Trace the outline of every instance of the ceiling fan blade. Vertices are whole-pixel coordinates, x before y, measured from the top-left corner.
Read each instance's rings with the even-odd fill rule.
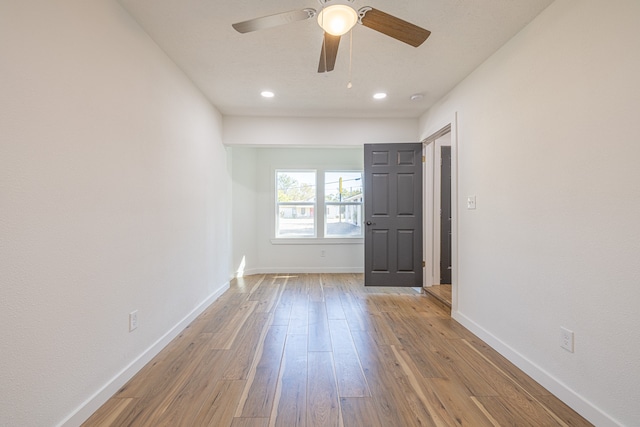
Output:
[[[246,33],[269,28],[294,22],[308,19],[313,17],[317,14],[315,9],[308,8],[301,10],[297,10],[271,15],[253,19],[233,24],[232,27],[237,31],[241,33]]]
[[[333,71],[336,61],[339,44],[341,37],[339,36],[334,36],[330,34],[325,32],[324,37],[320,58],[318,69],[318,73],[321,73]]]
[[[364,7],[359,10],[359,14],[363,25],[386,35],[415,47],[420,46],[429,36],[431,32],[401,19],[376,9],[369,7]]]

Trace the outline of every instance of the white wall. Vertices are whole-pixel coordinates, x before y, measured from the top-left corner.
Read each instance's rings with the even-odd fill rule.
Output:
[[[228,215],[230,179],[226,167],[226,153],[221,143],[221,116],[114,0],[0,2],[0,255],[1,275],[0,322],[0,426],[51,426],[68,420],[70,426],[81,422],[131,374],[226,286],[230,273]],[[135,310],[139,312],[139,329],[128,333],[128,312]]]
[[[299,169],[315,169],[320,173],[324,170],[363,170],[363,147],[343,148],[264,148],[235,146],[231,147],[233,160],[233,252],[235,269],[244,262],[244,275],[271,272],[309,273],[314,272],[362,272],[364,263],[362,238],[351,243],[336,244],[334,239],[315,240],[310,245],[308,240],[297,243],[280,244],[274,241],[275,225],[275,170],[292,168]],[[325,256],[320,256],[323,250]]]
[[[229,147],[232,159],[232,219],[232,270],[236,276],[241,276],[258,273],[259,263],[259,253],[257,241],[258,235],[258,216],[263,210],[258,202],[258,150],[254,148],[242,147]]]
[[[256,117],[225,116],[224,120],[223,137],[224,143],[230,145],[267,145],[276,146],[289,145],[313,147],[332,146],[361,146],[366,143],[416,142],[418,131],[418,119],[399,119],[325,118]]]
[[[640,145],[637,140],[640,133],[640,39],[638,32],[640,1],[558,0],[420,119],[421,137],[426,137],[458,113],[459,226],[458,309],[453,316],[493,345],[596,424],[636,426],[640,424],[640,333],[640,260]],[[559,347],[560,326],[575,331],[575,353],[570,353]],[[477,195],[477,211],[466,210],[466,196]]]

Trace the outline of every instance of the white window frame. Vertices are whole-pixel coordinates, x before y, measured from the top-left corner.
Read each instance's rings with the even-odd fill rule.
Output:
[[[360,169],[342,168],[336,168],[310,167],[294,168],[288,168],[284,167],[272,169],[272,199],[274,202],[272,213],[274,216],[271,243],[276,245],[283,244],[305,245],[324,244],[362,244],[364,239],[364,227],[362,227],[362,233],[358,236],[326,236],[326,207],[327,203],[325,200],[325,174],[329,172],[361,173],[364,177],[364,171]],[[290,172],[294,173],[303,172],[315,172],[316,180],[316,191],[315,204],[308,202],[304,203],[294,202],[278,202],[278,186],[277,177],[279,172]],[[279,235],[279,207],[288,204],[299,206],[308,204],[314,208],[314,236],[297,236]],[[364,200],[362,203],[362,214],[364,217]],[[354,204],[351,202],[341,202],[344,204]],[[318,212],[322,212],[321,216]]]

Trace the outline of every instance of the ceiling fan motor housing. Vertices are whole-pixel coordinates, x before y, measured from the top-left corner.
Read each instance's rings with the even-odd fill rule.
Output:
[[[324,5],[318,14],[318,23],[324,31],[334,36],[340,36],[346,34],[359,21],[359,16],[355,9],[351,6],[352,0],[329,0],[324,2]]]

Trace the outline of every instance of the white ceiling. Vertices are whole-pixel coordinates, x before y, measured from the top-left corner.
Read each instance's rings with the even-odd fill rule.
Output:
[[[550,4],[552,0],[355,0],[354,7],[371,6],[427,29],[433,32],[422,46],[415,48],[360,25],[353,29],[352,72],[353,88],[347,89],[349,78],[349,35],[342,36],[335,71],[322,74],[317,73],[323,34],[316,21],[311,19],[246,34],[237,33],[230,24],[258,17],[305,8],[321,9],[318,0],[119,0],[122,4],[159,45],[181,68],[224,115],[333,117],[418,117],[478,66]],[[372,94],[379,91],[388,92],[388,97],[383,101],[372,100]],[[277,95],[271,99],[263,99],[259,93],[267,88]],[[411,101],[410,96],[417,93],[425,95],[420,101]]]

